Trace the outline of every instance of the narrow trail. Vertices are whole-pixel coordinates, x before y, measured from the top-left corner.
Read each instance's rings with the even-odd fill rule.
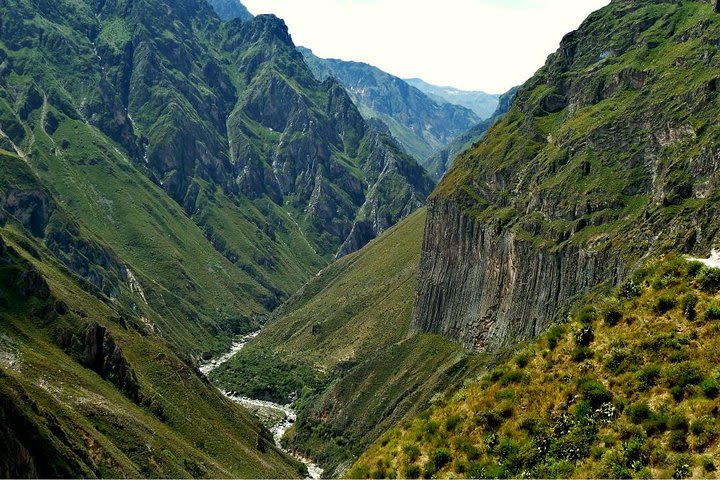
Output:
[[[290,427],[295,423],[297,415],[290,405],[285,405],[239,396],[233,393],[219,390],[229,399],[241,405],[250,411],[264,424],[270,429],[277,447],[284,452],[305,464],[308,471],[308,479],[320,479],[324,470],[308,459],[283,448],[281,444],[281,439]],[[229,351],[217,358],[203,363],[200,367],[200,371],[206,375],[225,363],[245,347],[245,345],[258,336],[260,330],[242,337],[235,341]]]

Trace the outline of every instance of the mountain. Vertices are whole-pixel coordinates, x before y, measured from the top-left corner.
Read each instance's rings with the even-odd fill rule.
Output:
[[[132,271],[113,249],[76,221],[37,176],[27,158],[0,148],[0,382],[0,473],[7,478],[150,477],[240,477],[261,476],[294,478],[302,471],[299,465],[276,449],[271,434],[246,412],[236,407],[198,374],[189,356],[174,349],[159,335],[171,327],[191,327],[162,317],[148,305],[161,295],[138,270]]]
[[[365,118],[377,118],[387,124],[393,135],[404,148],[424,165],[427,158],[451,142],[453,138],[465,132],[480,120],[471,110],[442,101],[432,99],[403,80],[368,64],[334,59],[320,59],[307,49],[299,48],[306,62],[318,79],[324,80],[330,77],[336,78],[347,90]]]
[[[706,279],[718,276],[698,263],[687,263],[677,258],[657,263],[633,275],[633,281],[587,303],[566,324],[554,326],[547,334],[524,346],[477,381],[414,419],[393,429],[365,453],[349,473],[348,478],[514,478],[525,476],[532,478],[714,478],[719,456],[717,404],[720,382],[716,359],[718,347],[717,322],[720,312],[717,301],[718,283],[710,284]]]
[[[235,336],[260,328],[269,313],[335,257],[354,250],[422,205],[433,184],[419,165],[398,146],[382,125],[364,121],[344,89],[336,81],[317,82],[295,47],[284,23],[272,15],[223,22],[204,0],[150,0],[29,2],[10,0],[0,6],[0,230],[9,280],[3,285],[0,306],[2,416],[19,420],[3,424],[0,443],[14,453],[2,467],[11,476],[158,476],[296,477],[298,464],[273,447],[270,434],[245,411],[221,397],[196,368],[198,359],[226,350]],[[48,454],[57,464],[41,464]]]
[[[452,163],[457,156],[469,149],[477,142],[481,140],[489,129],[505,114],[509,111],[513,99],[519,88],[515,87],[501,96],[497,108],[491,117],[479,123],[464,133],[455,138],[450,144],[443,149],[433,154],[425,163],[425,168],[433,178],[439,181],[446,172],[452,167]]]
[[[715,160],[718,137],[717,66],[720,61],[716,41],[720,32],[720,18],[706,2],[617,1],[591,15],[576,32],[567,35],[543,68],[520,89],[508,113],[489,131],[481,143],[461,155],[430,198],[413,322],[417,330],[443,334],[471,349],[492,351],[538,335],[555,320],[564,318],[570,304],[599,284],[615,285],[644,261],[670,251],[707,254],[717,240],[718,172]]]
[[[498,103],[501,95],[490,94],[480,91],[465,91],[452,87],[432,85],[418,78],[404,79],[407,83],[423,92],[437,101],[465,107],[473,111],[480,119],[485,120],[491,117],[498,107]]]
[[[235,19],[248,20],[252,18],[252,14],[247,9],[239,0],[207,0],[221,20],[226,21]]]
[[[247,396],[284,403],[299,394],[297,401],[298,419],[286,438],[290,449],[313,455],[330,476],[339,477],[361,452],[391,426],[422,411],[437,393],[458,389],[464,379],[483,366],[483,359],[438,336],[415,333],[410,330],[410,317],[420,252],[425,213],[422,209],[360,250],[340,260],[323,270],[276,312],[257,338],[229,361],[213,373],[212,380],[226,389]]]

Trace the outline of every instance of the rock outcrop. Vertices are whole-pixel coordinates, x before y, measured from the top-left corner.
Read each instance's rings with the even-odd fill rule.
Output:
[[[92,321],[77,331],[66,331],[59,335],[58,343],[64,350],[72,354],[80,363],[94,371],[103,378],[111,382],[129,398],[138,404],[140,400],[140,387],[134,370],[109,331],[104,327]]]
[[[707,2],[639,1],[630,3],[618,0],[588,17],[579,30],[568,34],[544,67],[520,89],[508,113],[490,130],[484,140],[461,155],[431,197],[413,319],[414,327],[422,331],[442,333],[470,348],[491,350],[533,337],[566,312],[576,298],[603,282],[613,285],[647,259],[672,251],[706,256],[719,239],[720,169],[717,130],[719,110],[715,80],[720,60],[717,38],[720,34],[720,21],[689,22],[678,29],[671,26],[688,17],[687,7],[706,18],[710,6]],[[651,55],[662,55],[667,63],[655,64]],[[652,30],[655,40],[649,41],[646,33]]]
[[[517,234],[497,224],[480,222],[462,213],[452,201],[436,199],[428,204],[428,215],[418,279],[418,293],[413,314],[413,327],[423,332],[440,333],[462,344],[468,349],[493,350],[532,338],[542,332],[555,320],[561,320],[572,300],[599,283],[615,284],[624,275],[623,261],[606,250],[594,251],[571,247],[550,251],[539,249],[530,242],[519,238]]]

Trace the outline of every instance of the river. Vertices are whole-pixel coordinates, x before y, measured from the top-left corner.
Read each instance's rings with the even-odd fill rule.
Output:
[[[295,423],[297,416],[291,405],[284,405],[240,396],[220,390],[226,397],[243,406],[254,414],[272,433],[276,446],[284,452],[306,465],[309,479],[320,479],[324,470],[310,460],[283,448],[281,444],[281,439],[290,427]],[[201,363],[200,370],[203,374],[207,375],[214,370],[229,360],[237,353],[244,348],[246,344],[259,335],[259,330],[235,340],[229,351],[217,358]]]

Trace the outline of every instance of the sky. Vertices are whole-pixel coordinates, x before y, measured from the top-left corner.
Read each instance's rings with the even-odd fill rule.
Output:
[[[556,50],[562,37],[579,26],[589,13],[607,4],[608,0],[301,0],[241,0],[253,14],[273,13],[285,20],[296,44],[310,48],[320,57],[367,62],[401,78],[418,77],[433,84],[494,93],[502,93],[528,79],[543,64],[548,55]]]

